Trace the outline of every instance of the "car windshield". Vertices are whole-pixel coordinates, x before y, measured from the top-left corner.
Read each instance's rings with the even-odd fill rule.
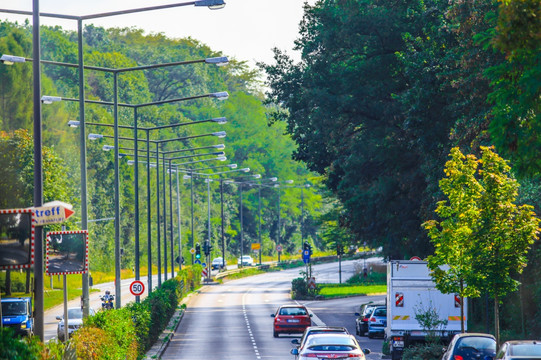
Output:
[[[26,315],[26,302],[22,301],[17,301],[19,302],[2,302],[2,314],[6,316],[11,316]]]
[[[370,306],[366,307],[363,313],[363,315],[370,315],[373,311],[375,307],[376,306]]]
[[[510,356],[541,356],[541,343],[533,344],[534,343],[530,343],[528,344],[512,344],[510,347],[509,352]]]
[[[77,308],[72,308],[74,309],[68,309],[68,319],[81,319],[83,314],[81,309]]]
[[[288,307],[286,308],[281,308],[279,314],[280,315],[307,315],[307,313],[306,309],[302,308],[292,307]]]
[[[340,345],[315,345],[313,346],[309,346],[308,349],[315,351],[350,351],[356,348],[354,346]]]
[[[387,314],[386,309],[376,309],[373,314],[373,316],[384,317],[386,317]]]
[[[221,263],[222,261],[222,259],[220,258],[215,258],[213,261],[213,263]]]
[[[457,349],[470,347],[479,350],[485,350],[496,351],[496,343],[494,339],[486,337],[476,337],[472,336],[470,337],[464,337],[460,339],[457,345]]]
[[[339,346],[350,347],[345,350],[350,350],[357,347],[357,345],[353,339],[349,336],[337,336],[329,334],[330,335],[318,335],[310,336],[307,341],[307,346],[311,349],[315,346]]]

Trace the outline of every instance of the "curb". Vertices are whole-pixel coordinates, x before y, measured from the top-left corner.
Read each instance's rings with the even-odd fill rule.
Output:
[[[143,360],[151,360],[160,359],[163,354],[167,348],[177,329],[185,313],[185,309],[180,308],[180,306],[187,303],[189,299],[192,294],[190,293],[180,301],[179,306],[171,318],[168,324],[156,342],[146,354]]]
[[[185,309],[177,309],[173,315],[165,330],[161,334],[156,342],[149,351],[148,351],[143,359],[145,360],[160,359],[163,353],[166,349],[175,333],[185,312]]]

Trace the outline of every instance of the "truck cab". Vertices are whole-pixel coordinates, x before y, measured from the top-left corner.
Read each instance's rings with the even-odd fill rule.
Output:
[[[29,336],[33,334],[33,330],[32,301],[30,297],[20,297],[16,298],[1,298],[2,320],[3,327],[13,328],[16,334]]]

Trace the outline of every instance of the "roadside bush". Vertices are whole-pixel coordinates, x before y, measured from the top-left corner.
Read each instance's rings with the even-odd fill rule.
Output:
[[[292,280],[292,299],[305,299],[308,295],[308,285],[305,279],[303,278],[297,278]]]
[[[436,343],[431,343],[429,344],[421,344],[409,347],[404,350],[402,358],[404,360],[437,360],[441,359],[443,352],[443,345]]]
[[[127,308],[100,311],[85,321],[85,326],[90,329],[95,328],[103,331],[103,341],[111,341],[107,344],[101,344],[108,349],[106,356],[107,359],[137,359],[138,346],[137,337],[134,320],[132,318],[132,312]],[[78,350],[86,346],[81,346],[77,342],[81,342],[86,345],[87,338],[83,338],[79,337],[73,340]],[[82,357],[77,351],[78,358]],[[93,356],[88,359],[94,359]],[[102,357],[97,357],[95,359],[99,359]]]
[[[30,360],[49,359],[46,349],[43,343],[41,343],[37,337],[27,338],[29,337],[20,338],[14,334],[13,329],[7,328],[0,328],[0,360]]]
[[[105,330],[96,327],[84,326],[75,333],[70,341],[71,345],[75,350],[77,358],[83,360],[106,359],[115,359],[119,358],[116,344],[115,344],[113,339],[109,336]]]

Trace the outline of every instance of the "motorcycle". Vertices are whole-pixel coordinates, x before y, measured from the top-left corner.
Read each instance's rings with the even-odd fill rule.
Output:
[[[114,307],[113,301],[114,299],[114,295],[103,295],[105,296],[101,296],[100,298],[102,302],[102,309],[106,310],[113,309]]]

